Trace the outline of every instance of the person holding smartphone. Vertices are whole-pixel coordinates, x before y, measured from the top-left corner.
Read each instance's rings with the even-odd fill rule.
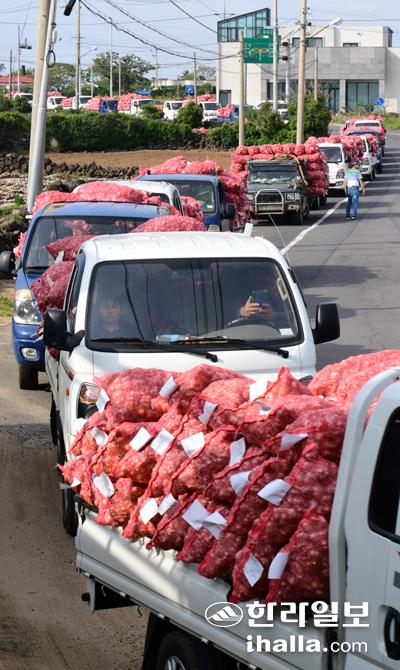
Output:
[[[271,298],[267,289],[258,289],[252,291],[246,302],[239,310],[239,315],[244,318],[257,317],[263,320],[272,322],[275,321],[276,316],[271,303]]]

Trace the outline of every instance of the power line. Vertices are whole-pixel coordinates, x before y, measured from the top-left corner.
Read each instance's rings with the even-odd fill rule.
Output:
[[[113,7],[125,15],[142,25],[146,28],[158,34],[179,44],[207,53],[216,53],[208,49],[204,49],[198,46],[194,47],[193,45],[186,42],[178,39],[156,28],[149,25],[145,22],[131,14],[117,4],[111,0],[104,0],[107,4]]]
[[[169,0],[169,2],[175,6],[177,8],[183,13],[185,14],[194,21],[203,27],[216,34],[217,34],[217,31],[202,23],[203,22],[198,21],[198,19],[192,16],[181,7],[173,0]]]

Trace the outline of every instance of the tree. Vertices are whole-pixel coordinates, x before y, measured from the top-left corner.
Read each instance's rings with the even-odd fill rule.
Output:
[[[198,81],[203,81],[205,80],[210,81],[214,81],[216,77],[216,69],[212,66],[202,65],[197,68],[197,77]],[[180,80],[188,79],[193,80],[194,76],[193,70],[188,70],[186,69],[179,77]]]
[[[331,113],[324,98],[320,96],[316,102],[311,94],[306,94],[304,108],[304,137],[313,136],[320,137],[329,135],[329,124],[331,117]],[[295,130],[297,123],[297,101],[293,100],[288,106],[289,119],[288,130]]]
[[[192,128],[197,128],[201,126],[203,121],[203,111],[202,107],[194,102],[190,102],[180,108],[178,112],[176,123],[188,125]]]
[[[118,52],[113,52],[113,80],[114,88],[118,89],[118,67],[120,64],[121,72],[121,91],[125,93],[132,92],[137,88],[146,87],[151,83],[145,76],[148,72],[154,69],[153,65],[137,56],[130,54],[122,56]],[[108,92],[110,85],[110,55],[107,51],[97,55],[94,59],[92,64],[94,79],[98,87],[98,92]]]
[[[56,90],[62,92],[66,89],[75,87],[75,66],[68,63],[57,63],[48,70],[49,74],[48,85],[49,90]]]

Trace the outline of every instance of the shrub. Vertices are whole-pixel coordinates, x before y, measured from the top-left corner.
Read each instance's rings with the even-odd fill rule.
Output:
[[[223,123],[216,127],[210,129],[205,137],[204,143],[207,148],[228,150],[238,145],[238,123]]]
[[[12,101],[6,96],[1,91],[0,96],[0,112],[6,111],[10,111],[12,108]]]
[[[13,109],[19,112],[24,113],[30,113],[31,111],[31,106],[29,102],[26,97],[17,97],[12,101],[12,105]]]
[[[178,113],[176,121],[179,124],[184,124],[189,125],[191,129],[200,127],[202,125],[203,117],[203,111],[202,107],[194,102],[190,102],[182,107],[181,107]]]
[[[157,108],[157,107],[149,105],[144,105],[141,111],[141,114],[142,118],[149,119],[158,119],[160,120],[164,118],[164,115],[163,110]]]
[[[306,94],[305,98],[304,115],[304,136],[327,136],[329,133],[329,125],[331,118],[331,113],[327,106],[324,98],[320,96],[316,102],[311,94]],[[297,126],[297,101],[291,101],[288,106],[289,122],[286,128],[289,131],[295,131]]]
[[[27,146],[29,142],[30,128],[30,119],[19,112],[11,111],[13,112],[0,112],[0,151],[19,148],[23,148]]]

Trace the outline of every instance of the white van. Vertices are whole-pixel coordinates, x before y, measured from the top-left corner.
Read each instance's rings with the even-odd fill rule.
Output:
[[[140,98],[136,99],[132,99],[131,102],[130,112],[127,112],[133,115],[140,115],[146,105],[154,107],[156,104],[155,100],[150,98]]]
[[[172,121],[177,118],[179,110],[183,107],[183,101],[179,100],[170,100],[164,102],[163,107],[164,119]]]
[[[361,159],[361,163],[360,170],[364,178],[371,180],[376,178],[376,165],[378,162],[377,156],[373,155],[371,147],[367,137],[364,135],[359,136],[363,142],[363,158]]]
[[[203,109],[203,122],[208,121],[218,121],[218,116],[217,111],[221,108],[221,104],[216,101],[201,101],[198,103]]]
[[[343,145],[340,143],[327,143],[319,143],[318,146],[324,154],[327,161],[329,172],[329,188],[336,190],[344,190],[344,182],[347,164],[345,151]]]
[[[47,99],[47,109],[49,110],[53,110],[57,109],[62,108],[62,101],[66,99],[66,96],[55,95],[53,96],[49,96]]]

